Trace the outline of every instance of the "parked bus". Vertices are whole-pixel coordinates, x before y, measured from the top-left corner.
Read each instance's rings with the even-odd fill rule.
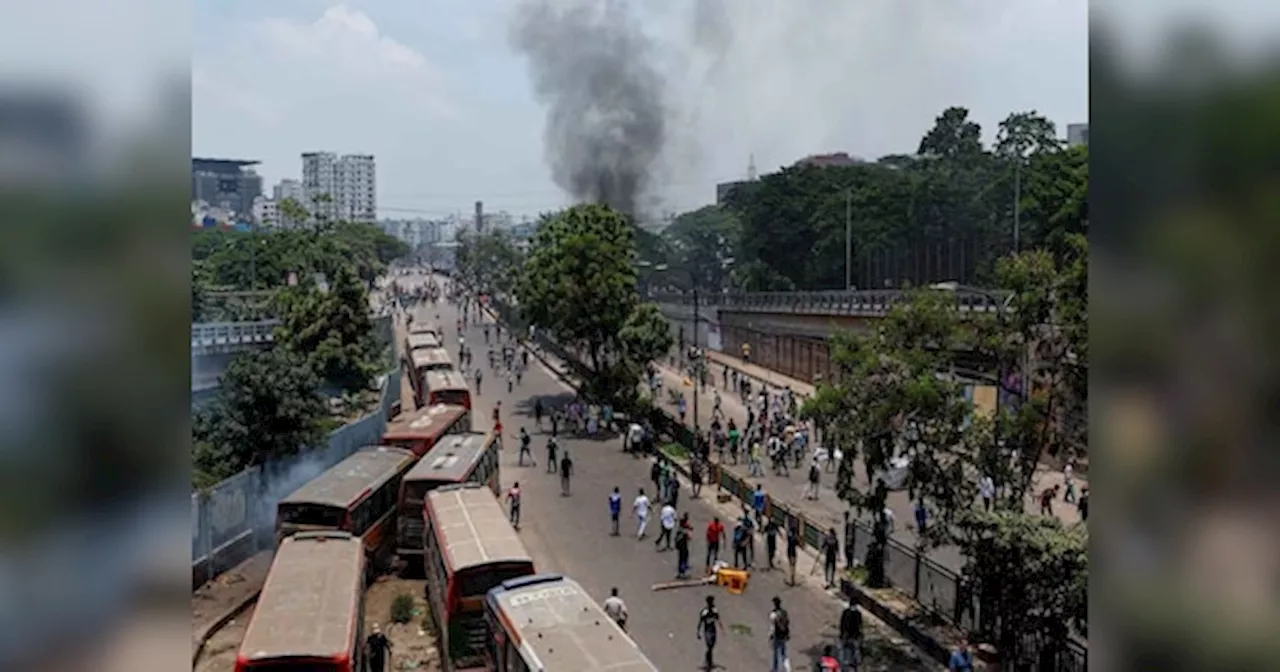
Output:
[[[508,580],[488,592],[485,602],[486,625],[490,633],[485,652],[487,670],[534,672],[545,670],[585,670],[619,672],[655,672],[659,669],[641,652],[633,640],[617,625],[575,580],[556,574],[540,574]]]
[[[459,406],[443,404],[430,406],[400,415],[396,420],[389,422],[382,438],[382,444],[405,448],[422,457],[443,437],[447,435],[469,433],[472,426],[469,409]]]
[[[408,334],[412,335],[417,334],[429,334],[434,336],[438,339],[442,338],[442,333],[438,324],[431,320],[425,320],[420,322],[416,320],[408,325],[407,330]]]
[[[423,378],[425,383],[425,398],[420,405],[448,404],[464,406],[468,409],[472,408],[470,388],[465,378],[457,371],[436,371],[427,371]]]
[[[453,362],[445,349],[440,348],[420,349],[412,352],[409,356],[408,369],[411,385],[415,395],[415,402],[419,408],[433,404],[426,401],[426,393],[424,389],[424,377],[431,372],[450,372],[455,370]]]
[[[361,541],[347,533],[330,530],[300,533],[282,540],[277,550],[237,654],[234,672],[283,672],[298,671],[333,672],[363,672],[363,602],[365,555]]]
[[[397,542],[399,556],[404,557],[421,555],[423,551],[423,509],[427,493],[443,486],[465,483],[479,483],[487,486],[495,496],[500,495],[499,459],[498,444],[490,434],[469,433],[445,437],[431,451],[405,474],[401,481]]]
[[[446,670],[483,669],[488,636],[484,615],[484,600],[487,592],[504,581],[534,573],[533,562],[493,492],[479,484],[469,483],[442,487],[427,494],[424,512],[426,527],[424,534],[424,567],[427,578],[427,596],[436,629]]]
[[[414,453],[401,447],[372,446],[361,449],[282,499],[277,505],[276,525],[278,540],[299,532],[329,529],[347,532],[363,540],[368,558],[366,563],[371,579],[374,570],[384,566],[395,550],[396,514],[401,477],[419,460]]]
[[[406,337],[403,353],[407,359],[414,351],[421,349],[439,348],[443,345],[439,335],[433,332],[420,332],[416,333],[409,333]]]

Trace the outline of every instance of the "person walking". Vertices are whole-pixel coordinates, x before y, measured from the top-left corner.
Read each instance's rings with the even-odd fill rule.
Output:
[[[651,466],[650,473],[651,482],[654,484],[655,492],[661,499],[662,491],[662,478],[663,472],[662,467],[663,461],[661,457],[657,460],[655,460]]]
[[[544,413],[544,407],[540,398],[535,401],[534,412],[536,426],[540,431],[542,428],[542,420]]]
[[[789,614],[782,606],[781,599],[776,596],[772,598],[773,608],[769,615],[771,627],[770,638],[772,649],[772,661],[771,672],[779,672],[784,669],[790,669],[787,646],[790,636]]]
[[[531,465],[536,467],[536,461],[531,452],[531,437],[524,426],[520,428],[520,446],[518,456],[518,466],[524,466],[524,459],[527,454],[529,458]]]
[[[775,561],[779,531],[779,527],[776,522],[771,519],[766,524],[764,531],[766,547],[768,570],[775,570]]]
[[[669,503],[665,503],[660,510],[660,533],[655,542],[655,547],[659,550],[669,550],[672,548],[673,534],[676,524],[676,509]],[[665,543],[665,548],[659,548]]]
[[[757,526],[763,526],[767,504],[767,497],[762,484],[758,483],[752,495],[752,505],[755,515]]]
[[[558,445],[554,435],[548,438],[546,445],[548,465],[547,473],[554,473],[557,465],[557,459]]]
[[[690,474],[691,484],[691,497],[698,500],[703,483],[704,475],[703,476],[704,464],[703,460],[695,460],[691,466]]]
[[[611,522],[611,536],[619,536],[620,511],[622,498],[621,497],[619,488],[615,487],[609,497],[609,506]]]
[[[562,491],[562,496],[570,496],[571,477],[573,473],[573,462],[567,449],[561,458],[559,466]]]
[[[824,562],[824,576],[827,588],[834,587],[837,569],[837,562],[839,543],[836,529],[832,526],[823,537],[821,544],[821,549]]]
[[[712,567],[719,559],[718,555],[721,543],[725,537],[725,527],[718,517],[714,517],[710,523],[708,523],[705,534],[707,546],[705,566],[706,573],[710,574]]]
[[[383,672],[390,657],[392,645],[388,638],[382,633],[379,624],[373,623],[371,633],[366,639],[365,645],[368,656],[368,668],[370,672]]]
[[[618,588],[613,586],[609,597],[605,599],[601,606],[603,610],[621,629],[626,630],[626,623],[629,617],[629,613],[625,604],[618,594]]]
[[[989,511],[991,510],[995,494],[995,487],[993,479],[988,475],[983,475],[979,481],[979,490],[981,498],[983,502],[984,510]]]
[[[509,505],[509,520],[514,528],[519,528],[521,500],[521,491],[519,482],[514,482],[507,494],[507,501]]]
[[[675,547],[677,551],[678,568],[676,579],[680,580],[688,578],[689,560],[689,533],[684,524],[678,527],[676,532]],[[687,519],[683,522],[687,523]]]
[[[637,539],[643,539],[645,535],[650,506],[650,500],[645,494],[644,489],[640,488],[638,494],[633,503],[633,510],[638,522]]]
[[[749,567],[746,548],[746,540],[747,532],[743,523],[740,519],[735,526],[733,532],[732,540],[733,546],[733,566],[736,568],[745,568]]]
[[[1070,504],[1077,504],[1076,488],[1074,474],[1074,470],[1072,462],[1068,461],[1064,468],[1063,476],[1064,488],[1065,489],[1063,501]]]
[[[839,625],[840,655],[840,662],[851,672],[857,672],[861,659],[861,647],[863,635],[863,616],[860,610],[853,602],[849,601],[842,612]]]
[[[720,616],[715,606],[715,596],[708,595],[705,599],[705,605],[699,614],[697,634],[698,639],[704,642],[705,649],[704,668],[709,672],[715,669],[714,652],[718,633],[723,630]]]
[[[925,505],[922,497],[918,497],[913,509],[917,532],[918,537],[922,538],[927,531],[928,511]]]

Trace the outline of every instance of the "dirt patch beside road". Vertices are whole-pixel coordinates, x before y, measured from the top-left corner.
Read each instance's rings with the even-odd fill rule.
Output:
[[[414,671],[419,672],[436,672],[443,669],[437,644],[437,638],[430,620],[429,607],[425,599],[425,580],[401,579],[395,576],[384,576],[378,578],[365,594],[365,634],[369,633],[376,622],[391,642],[392,648],[387,667],[388,672]],[[396,595],[407,594],[414,598],[414,610],[412,619],[408,623],[398,624],[391,621],[391,607]]]

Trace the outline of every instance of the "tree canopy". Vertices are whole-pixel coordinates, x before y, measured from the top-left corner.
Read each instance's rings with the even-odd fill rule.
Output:
[[[508,294],[514,290],[516,272],[522,262],[524,256],[509,232],[501,230],[480,232],[462,231],[457,236],[456,270],[460,279],[467,285],[489,292]]]
[[[527,322],[553,334],[559,343],[581,353],[590,369],[586,382],[591,393],[612,396],[633,394],[644,365],[666,353],[673,344],[668,327],[655,305],[641,303],[637,290],[635,235],[632,223],[623,215],[601,204],[576,206],[549,218],[537,233],[515,282],[515,294],[521,314]]]
[[[1018,193],[1019,250],[1045,248],[1059,256],[1069,253],[1067,235],[1087,233],[1088,147],[1065,148],[1053,123],[1034,111],[1014,113],[1001,122],[994,145],[983,147],[980,127],[962,106],[943,110],[921,139],[914,155],[889,155],[872,162],[836,167],[792,166],[732,189],[722,207],[709,207],[679,216],[662,236],[668,248],[682,244],[699,269],[716,269],[709,260],[733,258],[732,286],[746,291],[843,289],[845,285],[846,215],[851,226],[853,286],[866,289],[925,285],[948,280],[970,285],[995,286],[997,260],[1014,250],[1014,193]],[[654,282],[679,286],[679,280],[655,277]]]

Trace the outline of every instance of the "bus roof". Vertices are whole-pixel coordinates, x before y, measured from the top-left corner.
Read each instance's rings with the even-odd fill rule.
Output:
[[[493,440],[493,435],[477,432],[469,432],[442,437],[402,478],[403,483],[422,480],[435,481],[462,482],[479,460]]]
[[[420,322],[416,321],[408,326],[408,334],[434,334],[438,335],[440,332],[439,326],[433,322],[429,321],[424,321]]]
[[[429,365],[445,363],[452,369],[452,361],[447,352],[444,348],[437,347],[433,348],[420,348],[416,349],[411,352],[411,359],[415,368]]]
[[[656,672],[657,668],[589,595],[581,585],[569,578],[552,573],[509,580],[491,590],[486,597],[491,609],[498,614],[522,650],[537,661],[536,670],[596,670],[620,672]]]
[[[441,343],[437,334],[433,332],[420,332],[416,333],[410,333],[406,338],[406,343],[410,351],[416,350],[422,348],[437,348],[441,347]]]
[[[436,435],[469,412],[464,406],[445,404],[436,404],[404,414],[388,424],[384,436],[384,441],[396,438],[419,438]]]
[[[461,374],[456,371],[450,370],[437,370],[426,372],[425,377],[428,390],[451,389],[464,389],[469,390],[469,386]]]
[[[343,532],[327,531],[323,532],[305,532],[282,540],[276,553],[239,651],[240,659],[249,661],[296,656],[329,658],[346,655],[354,644],[358,606],[363,588],[364,548],[361,540]]]
[[[453,571],[499,562],[517,561],[533,562],[519,537],[508,521],[508,516],[491,490],[478,483],[466,483],[435,489],[427,494],[426,505],[448,562]]]
[[[377,488],[402,470],[417,457],[412,452],[402,448],[383,446],[368,446],[361,449],[283,498],[279,504],[315,504],[345,508],[358,499],[367,491]]]

